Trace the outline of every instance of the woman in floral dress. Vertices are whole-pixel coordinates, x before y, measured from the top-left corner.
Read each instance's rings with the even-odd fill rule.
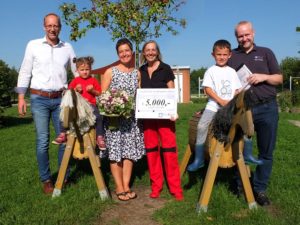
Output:
[[[110,162],[111,173],[112,173],[115,183],[115,191],[119,200],[126,201],[137,197],[136,193],[130,190],[130,186],[129,185],[132,173],[133,163],[142,158],[145,153],[143,138],[143,132],[133,113],[131,118],[127,118],[120,117],[119,122],[119,127],[115,130],[106,129],[106,142],[107,152],[100,151],[100,156],[101,158],[108,154]],[[122,38],[116,43],[116,48],[119,59],[119,64],[108,69],[104,74],[101,80],[101,87],[103,92],[109,89],[125,90],[130,95],[134,97],[137,89],[139,85],[140,75],[139,71],[132,66],[131,63],[133,55],[133,50],[131,42],[127,38]]]

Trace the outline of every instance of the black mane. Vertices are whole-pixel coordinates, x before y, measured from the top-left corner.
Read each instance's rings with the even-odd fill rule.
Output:
[[[214,118],[212,121],[211,130],[213,137],[215,137],[218,141],[226,143],[230,141],[228,136],[229,130],[232,124],[232,120],[237,111],[236,105],[238,98],[241,93],[237,95],[227,104],[227,105],[219,109]],[[244,104],[244,108],[245,106],[246,110],[250,108],[251,107],[253,103],[251,101],[250,91],[248,90],[249,91],[245,91],[243,98]]]

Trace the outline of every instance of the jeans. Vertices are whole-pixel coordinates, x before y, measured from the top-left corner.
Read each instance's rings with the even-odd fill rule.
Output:
[[[252,108],[252,114],[254,126],[256,133],[258,152],[258,159],[263,161],[263,165],[257,165],[255,171],[253,175],[253,191],[256,193],[261,192],[265,192],[271,175],[272,170],[273,158],[273,153],[275,149],[278,121],[279,118],[278,113],[278,108],[277,104],[276,99],[269,102],[257,105]],[[242,183],[238,171],[236,170],[234,175],[234,179],[239,190],[242,188]],[[248,141],[252,141],[250,138]]]
[[[252,107],[252,112],[254,125],[257,137],[257,145],[259,153],[258,158],[263,161],[263,165],[257,165],[255,173],[254,171],[253,184],[254,192],[266,191],[267,187],[271,174],[272,170],[273,158],[273,153],[275,149],[276,138],[277,134],[278,120],[279,119],[278,112],[278,108],[277,103],[275,99],[269,102]]]
[[[56,135],[57,136],[60,132],[60,122],[59,118],[61,98],[57,98],[51,99],[37,95],[31,94],[31,110],[35,124],[36,134],[36,152],[39,172],[40,180],[43,182],[47,180],[51,179],[51,176],[49,160],[49,148],[50,126],[50,119],[52,120]],[[58,153],[58,165],[60,166],[64,153],[65,145],[60,145]]]
[[[99,110],[97,106],[91,105],[93,109],[93,112],[96,117],[96,121],[95,125],[96,131],[96,136],[100,136],[98,135],[104,136],[105,132],[104,130],[103,117],[104,116],[100,115]]]

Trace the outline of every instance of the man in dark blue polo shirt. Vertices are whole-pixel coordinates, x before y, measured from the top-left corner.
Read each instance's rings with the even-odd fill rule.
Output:
[[[273,152],[275,148],[278,120],[278,109],[276,99],[276,86],[282,83],[283,79],[278,63],[274,54],[270,49],[263,47],[256,46],[254,43],[254,37],[255,33],[251,23],[247,21],[240,21],[235,28],[235,34],[239,47],[233,50],[231,58],[227,64],[237,70],[241,65],[245,64],[252,73],[248,79],[249,84],[251,85],[250,90],[253,103],[252,112],[255,130],[257,135],[257,144],[259,152],[259,159],[263,161],[263,165],[258,165],[254,174],[253,181],[253,188],[256,201],[263,206],[269,205],[270,202],[266,194],[267,185],[271,175],[273,159]]]

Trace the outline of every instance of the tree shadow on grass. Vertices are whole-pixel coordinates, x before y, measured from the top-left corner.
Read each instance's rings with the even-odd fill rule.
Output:
[[[217,173],[213,184],[213,188],[219,184],[222,184],[228,187],[228,191],[234,195],[239,198],[242,194],[243,196],[242,184],[240,179],[238,170],[236,166],[234,166],[230,168],[224,168],[218,167]],[[197,182],[202,182],[199,193],[199,198],[202,191],[207,173],[208,168],[208,164],[207,162],[206,166],[194,172],[186,172],[188,176],[188,181],[187,183],[183,185],[184,189],[187,190],[191,189]],[[252,183],[252,179],[253,175],[249,177],[250,180],[251,185]]]
[[[72,157],[69,162],[69,166],[71,170],[67,180],[68,180],[68,185],[72,185],[77,183],[82,177],[89,176],[93,176],[93,177],[95,181],[96,182],[92,168],[89,159],[85,159],[79,160]],[[101,165],[100,169],[106,186],[109,191],[110,176],[109,173],[110,173],[110,169],[108,160],[104,159],[101,159]],[[58,176],[58,172],[57,172],[52,175],[55,182]]]
[[[68,178],[68,185],[72,185],[77,183],[82,177],[87,176],[94,176],[92,168],[89,159],[85,159],[79,160],[72,157],[69,162],[69,167],[72,169]],[[146,156],[144,156],[144,157],[136,162],[134,162],[133,167],[132,178],[131,176],[130,187],[134,183],[135,179],[142,179],[142,178],[147,170],[148,169],[147,164]],[[108,159],[106,158],[102,158],[101,161],[101,170],[105,184],[111,196],[110,180],[113,178],[111,178],[110,163]],[[55,172],[52,176],[54,180],[55,182],[58,176],[58,172]]]
[[[146,156],[145,156],[143,157],[136,162],[135,161],[133,165],[133,169],[130,185],[131,187],[134,182],[136,178],[141,179],[142,179],[142,176],[143,178],[145,174],[148,169],[147,160]]]
[[[20,117],[7,116],[3,116],[2,119],[2,124],[0,124],[0,126],[3,130],[3,128],[7,128],[15,126],[30,124],[34,121],[33,120],[32,116]]]

